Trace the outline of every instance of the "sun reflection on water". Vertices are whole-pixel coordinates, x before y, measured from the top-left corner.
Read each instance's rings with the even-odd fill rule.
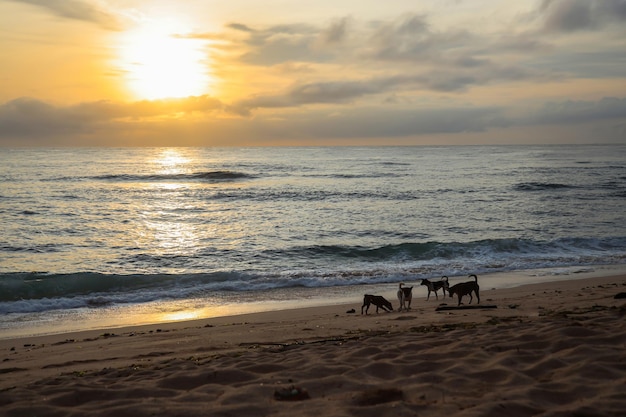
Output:
[[[161,151],[153,162],[159,169],[159,174],[181,174],[189,172],[189,166],[192,161],[189,157],[182,154],[180,150],[173,148],[166,148]]]
[[[199,311],[189,310],[184,311],[178,311],[166,313],[160,316],[160,321],[164,322],[177,321],[189,320],[196,319],[203,317]]]
[[[164,257],[164,267],[169,269],[173,266],[165,258],[184,255],[189,256],[199,249],[202,230],[198,231],[195,224],[191,220],[197,217],[193,212],[194,207],[189,207],[184,196],[187,191],[197,185],[184,180],[186,175],[190,174],[193,170],[195,160],[191,151],[174,148],[159,149],[157,154],[149,161],[153,175],[159,176],[159,181],[151,182],[149,186],[158,192],[150,193],[151,199],[142,202],[141,216],[142,230],[139,230],[140,239],[139,246],[144,248],[157,257]]]

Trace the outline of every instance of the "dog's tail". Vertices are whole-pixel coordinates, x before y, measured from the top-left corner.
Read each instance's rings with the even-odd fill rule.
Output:
[[[476,283],[477,283],[477,276],[475,274],[471,274],[469,275],[470,279],[472,277],[474,278]]]
[[[404,285],[404,283],[402,282],[400,283],[399,284],[399,288],[401,289]]]
[[[448,277],[446,276],[442,276],[441,280],[448,282],[446,281],[448,281]]]

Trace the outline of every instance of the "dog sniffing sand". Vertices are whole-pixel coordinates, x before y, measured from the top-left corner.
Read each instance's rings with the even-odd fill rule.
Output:
[[[381,308],[384,310],[389,312],[393,310],[392,304],[382,296],[376,295],[364,294],[363,304],[361,308],[361,314],[363,314],[363,310],[365,307],[365,314],[368,314],[368,311],[371,304],[374,304],[376,307],[376,313],[378,313]]]

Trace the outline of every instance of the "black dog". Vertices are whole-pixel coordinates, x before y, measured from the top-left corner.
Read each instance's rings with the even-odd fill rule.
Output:
[[[457,284],[449,288],[449,295],[451,299],[456,292],[458,299],[458,305],[460,306],[463,295],[469,295],[470,299],[469,303],[470,305],[473,299],[472,294],[473,292],[476,295],[478,304],[480,303],[479,288],[477,281],[477,275],[472,274],[468,277],[473,277],[475,281],[470,281]]]
[[[429,299],[431,292],[434,292],[438,301],[438,296],[437,291],[443,288],[443,294],[445,299],[445,294],[449,287],[448,278],[447,276],[443,276],[440,281],[436,281],[432,282],[427,279],[422,279],[421,285],[427,286],[428,292],[427,300]]]
[[[367,314],[371,303],[376,306],[376,312],[378,313],[380,307],[384,310],[389,312],[393,310],[392,304],[382,296],[373,295],[365,294],[364,297],[363,304],[361,310],[361,314],[363,314],[363,308],[365,308],[365,314]]]

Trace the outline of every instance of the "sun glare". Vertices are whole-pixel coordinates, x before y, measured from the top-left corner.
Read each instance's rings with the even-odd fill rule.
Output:
[[[126,73],[128,86],[137,99],[145,99],[178,98],[206,94],[209,86],[209,75],[206,63],[207,55],[202,51],[202,41],[176,36],[186,31],[172,23],[164,21],[150,21],[134,31],[124,33],[120,54],[122,69]]]
[[[175,148],[164,148],[157,154],[152,162],[159,174],[172,175],[187,173],[189,169],[188,165],[192,162],[190,158]]]

